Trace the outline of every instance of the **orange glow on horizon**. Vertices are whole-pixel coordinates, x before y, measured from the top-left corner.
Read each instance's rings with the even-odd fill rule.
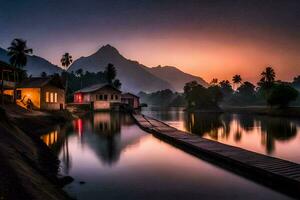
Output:
[[[291,81],[296,75],[300,74],[300,59],[298,52],[297,42],[292,43],[286,38],[273,38],[270,36],[260,37],[238,37],[231,34],[222,34],[217,32],[215,33],[191,33],[187,34],[171,33],[167,36],[157,36],[133,35],[123,39],[118,38],[114,40],[110,39],[106,40],[101,40],[101,43],[88,41],[90,40],[67,44],[63,49],[73,49],[72,54],[74,59],[84,56],[89,56],[98,50],[102,45],[109,44],[117,48],[124,57],[136,61],[149,67],[162,66],[174,66],[187,73],[202,77],[208,82],[214,78],[231,80],[234,74],[240,74],[243,79],[256,83],[259,79],[260,74],[267,65],[272,65],[275,69],[278,79],[283,80]],[[49,49],[46,56],[59,57],[60,53],[56,48],[58,47],[53,47],[51,51]],[[53,60],[54,64],[58,59]],[[100,45],[95,46],[95,43]]]

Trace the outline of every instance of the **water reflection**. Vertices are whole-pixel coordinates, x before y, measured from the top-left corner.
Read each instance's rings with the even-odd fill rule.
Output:
[[[177,128],[196,134],[202,137],[214,140],[231,145],[241,147],[253,151],[283,158],[296,162],[300,162],[300,152],[297,150],[300,145],[300,134],[297,134],[299,128],[300,122],[299,120],[276,117],[253,115],[224,114],[206,113],[186,113],[182,111],[171,110],[170,112],[164,111],[164,118],[161,118],[160,111],[147,110],[142,113],[162,120]],[[175,126],[182,123],[183,125],[179,126]]]
[[[69,149],[70,148],[69,141],[75,137],[80,145],[82,152],[86,148],[93,150],[97,157],[103,164],[111,166],[115,164],[119,161],[121,153],[127,148],[139,142],[139,138],[143,136],[134,132],[125,134],[121,134],[121,123],[124,129],[133,125],[134,123],[130,116],[117,113],[98,113],[82,119],[77,119],[72,122],[72,124],[68,124],[63,127],[58,127],[54,130],[42,136],[41,139],[57,153],[61,158],[64,173],[68,174],[72,165],[72,156]]]
[[[116,113],[97,113],[94,115],[76,120],[45,135],[42,138],[57,154],[60,160],[63,174],[71,176],[76,180],[64,188],[70,195],[76,199],[153,199],[205,199],[230,199],[234,198],[247,199],[262,199],[266,198],[273,199],[288,199],[287,197],[262,186],[218,168],[157,139],[150,134],[146,133],[136,126],[130,116]],[[211,122],[207,121],[207,126],[214,127],[214,126],[223,127],[224,120],[218,116],[220,123]],[[194,122],[193,128],[199,118],[195,115]],[[201,132],[209,131],[209,128],[204,128]],[[181,117],[185,117],[178,113],[174,116]],[[80,181],[85,181],[87,184],[79,184]],[[183,121],[178,124],[183,127]],[[213,120],[217,116],[212,116]]]

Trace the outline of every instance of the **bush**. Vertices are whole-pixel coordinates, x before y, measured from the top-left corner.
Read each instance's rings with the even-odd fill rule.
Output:
[[[290,102],[296,100],[298,96],[298,91],[292,87],[286,84],[284,84],[280,83],[282,84],[277,84],[273,86],[267,96],[267,103],[272,106],[276,106],[283,107],[288,106]]]

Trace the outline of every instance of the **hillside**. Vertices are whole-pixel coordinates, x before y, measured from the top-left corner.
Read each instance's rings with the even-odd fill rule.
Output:
[[[162,66],[156,66],[158,67],[148,68],[148,70],[149,72],[162,79],[169,82],[176,91],[178,91],[182,92],[184,87],[185,83],[192,81],[196,81],[200,84],[204,86],[208,86],[208,83],[200,77],[195,76],[184,72],[175,67],[170,66],[166,66],[160,67]]]
[[[120,54],[117,49],[109,45],[106,45],[101,48],[95,53],[87,57],[82,57],[78,59],[70,66],[69,71],[75,71],[81,68],[85,71],[96,72],[104,70],[108,63],[112,63],[117,68],[118,77],[122,83],[122,90],[127,91],[135,92],[144,91],[149,92],[168,88],[175,89],[168,82],[157,77],[144,68],[146,67],[137,62],[127,59]]]
[[[28,75],[37,76],[41,76],[39,75],[43,72],[45,72],[48,74],[59,73],[61,72],[61,68],[60,68],[55,65],[54,65],[45,59],[41,57],[32,55],[34,56],[28,56],[28,58],[27,65],[23,68],[27,71]],[[7,51],[4,49],[0,48],[0,60],[2,61],[9,62],[9,58],[7,55]]]
[[[81,68],[85,71],[96,72],[104,70],[108,63],[112,63],[116,68],[118,73],[118,77],[122,83],[122,90],[129,91],[136,93],[140,91],[149,92],[166,89],[170,89],[176,91],[182,91],[183,87],[185,83],[193,80],[197,80],[200,84],[207,85],[207,84],[202,78],[191,75],[183,72],[174,67],[160,67],[150,68],[135,61],[130,60],[121,55],[117,49],[109,45],[101,47],[96,53],[86,57],[82,57],[78,59],[70,66],[69,71],[75,71]]]

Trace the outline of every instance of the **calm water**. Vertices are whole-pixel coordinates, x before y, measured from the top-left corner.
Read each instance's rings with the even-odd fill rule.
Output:
[[[287,118],[256,115],[227,114],[189,113],[184,112],[183,109],[177,108],[167,110],[161,111],[163,110],[152,109],[144,110],[143,113],[147,115],[161,120],[176,128],[196,134],[202,137],[218,141],[223,143],[253,151],[267,155],[284,159],[299,163],[300,163],[300,119],[291,119]]]
[[[288,199],[288,197],[248,180],[231,173],[184,152],[162,141],[143,131],[137,127],[129,116],[117,114],[102,113],[98,113],[92,116],[76,120],[72,123],[57,129],[41,137],[58,155],[61,162],[61,173],[65,175],[70,175],[76,180],[64,189],[72,196],[78,199],[171,199]],[[175,112],[167,115],[174,117],[173,120],[166,120],[181,126],[181,121],[182,113]],[[81,180],[85,184],[80,184]]]

